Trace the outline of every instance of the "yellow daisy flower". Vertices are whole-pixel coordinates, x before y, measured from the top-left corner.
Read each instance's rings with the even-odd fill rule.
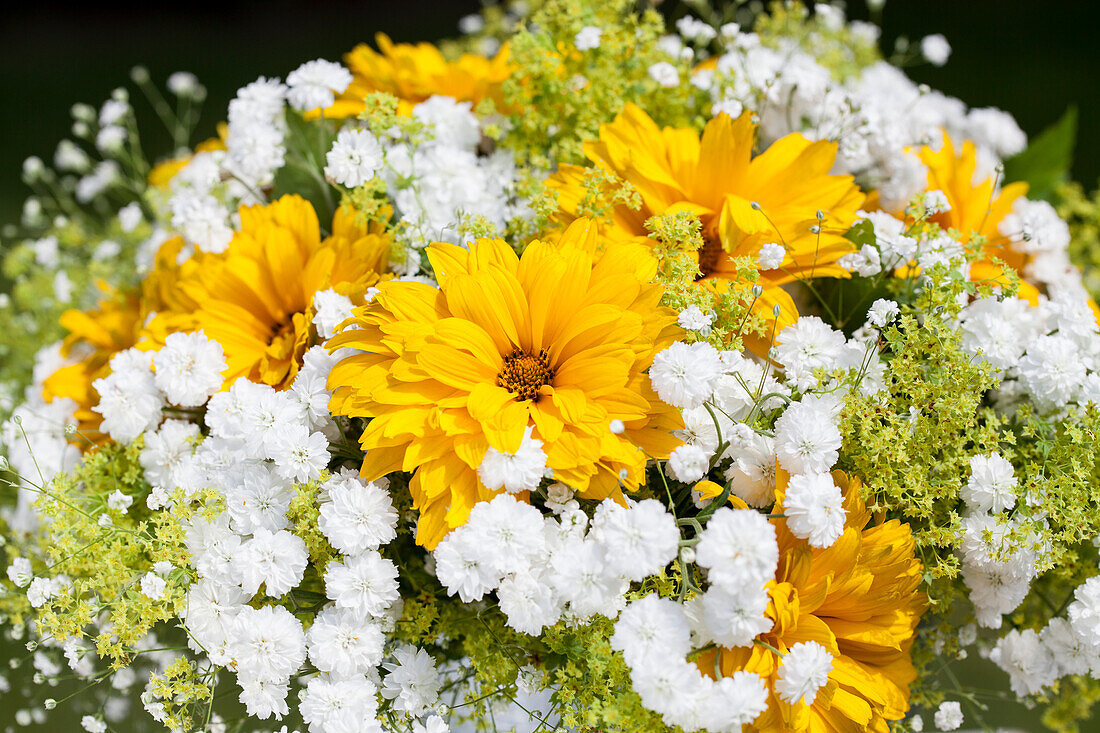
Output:
[[[998,258],[1021,274],[1029,256],[1012,249],[999,231],[999,223],[1011,212],[1014,201],[1027,193],[1028,185],[1022,182],[1009,183],[997,191],[994,178],[987,178],[976,183],[977,150],[973,142],[965,140],[958,150],[950,137],[945,134],[943,144],[938,151],[926,146],[922,149],[920,157],[928,169],[928,191],[939,190],[943,192],[950,206],[949,210],[935,214],[929,219],[944,229],[956,229],[965,243],[977,236],[985,237],[984,258],[970,265],[970,280],[1004,282],[1004,273],[991,259]],[[1033,285],[1020,280],[1018,296],[1037,306],[1039,292]]]
[[[760,273],[765,292],[756,306],[770,311],[775,304],[783,307],[783,318],[776,331],[798,319],[793,300],[778,286],[796,280],[849,275],[834,262],[854,248],[844,237],[865,198],[850,176],[829,174],[836,157],[836,144],[824,141],[811,142],[799,134],[789,134],[755,157],[756,128],[748,111],[735,120],[722,113],[708,122],[701,136],[689,129],[661,128],[641,109],[630,103],[612,123],[601,126],[598,140],[586,141],[584,148],[588,160],[631,184],[642,198],[639,210],[621,204],[612,209],[602,231],[611,239],[623,241],[648,237],[644,222],[653,216],[680,210],[691,211],[701,219],[705,244],[699,253],[699,267],[703,279],[736,279],[735,256],[756,257],[764,243],[781,244],[787,252],[780,266]],[[567,222],[581,214],[586,194],[584,166],[564,165],[546,183],[557,192],[561,220]]]
[[[352,211],[341,208],[334,217],[331,235],[322,240],[318,219],[312,205],[297,195],[289,195],[265,206],[245,206],[240,209],[241,227],[222,254],[198,253],[180,267],[179,284],[167,295],[168,303],[147,328],[152,339],[160,344],[168,333],[202,330],[223,347],[228,367],[225,373],[227,386],[240,376],[282,389],[289,386],[301,365],[303,353],[318,341],[312,325],[314,293],[331,288],[360,304],[367,289],[377,283],[388,260],[389,241],[382,233],[357,226]]]
[[[900,720],[908,710],[909,684],[917,677],[909,652],[918,622],[928,603],[918,589],[923,573],[909,526],[896,520],[882,522],[873,518],[861,497],[859,480],[834,470],[833,478],[844,493],[844,506],[847,513],[844,532],[830,548],[816,549],[791,535],[783,520],[774,520],[781,555],[774,582],[770,582],[767,614],[776,624],[751,647],[713,650],[697,661],[703,673],[728,676],[741,669],[760,674],[769,688],[769,707],[751,727],[759,731],[870,731],[888,733],[888,721]],[[819,690],[813,703],[788,704],[774,692],[781,660],[774,650],[784,653],[795,643],[817,641],[834,656],[827,685]],[[788,473],[777,469],[777,511],[781,510]]]
[[[43,397],[48,403],[58,398],[72,398],[78,406],[74,416],[77,420],[81,438],[79,442],[82,448],[90,447],[89,441],[97,444],[107,439],[99,430],[103,417],[92,409],[100,400],[92,382],[109,375],[109,360],[118,352],[141,345],[145,322],[149,316],[164,307],[167,295],[176,284],[176,258],[183,245],[183,239],[176,237],[162,244],[157,254],[154,270],[142,283],[140,291],[128,292],[113,291],[105,283],[100,286],[106,295],[93,310],[85,311],[71,309],[62,314],[59,322],[68,332],[62,343],[61,352],[64,357],[80,357],[78,361],[57,370],[43,382]]]
[[[579,221],[555,243],[533,241],[519,258],[503,240],[477,240],[469,250],[450,244],[432,244],[427,252],[440,286],[408,281],[384,282],[372,302],[358,309],[349,326],[328,343],[331,348],[350,347],[366,352],[340,361],[330,373],[333,413],[371,419],[360,438],[366,453],[361,475],[370,480],[398,470],[414,473],[409,487],[420,516],[416,541],[431,549],[450,529],[464,524],[473,505],[498,493],[482,484],[477,471],[489,448],[511,454],[518,450],[529,428],[531,437],[541,441],[555,478],[589,498],[621,497],[622,489],[633,490],[644,482],[647,456],[666,457],[679,442],[669,432],[683,426],[678,412],[658,399],[645,373],[655,354],[679,336],[675,313],[659,305],[663,288],[650,282],[657,265],[643,248],[603,246],[590,222]],[[622,420],[626,430],[617,435],[608,428],[612,420]]]
[[[343,58],[353,77],[352,84],[323,115],[330,118],[343,118],[357,115],[365,109],[364,98],[372,92],[386,92],[398,98],[400,112],[408,115],[414,105],[434,95],[450,96],[461,102],[470,101],[476,106],[482,99],[491,98],[500,106],[502,102],[501,85],[512,74],[506,45],[491,59],[475,54],[464,54],[454,61],[448,61],[434,45],[424,42],[416,44],[394,43],[384,34],[380,33],[375,36],[378,52],[366,44],[359,44]]]

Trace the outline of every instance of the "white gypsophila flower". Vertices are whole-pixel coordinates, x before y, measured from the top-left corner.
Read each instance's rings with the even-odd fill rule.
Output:
[[[876,327],[881,328],[891,321],[899,314],[900,310],[898,304],[892,300],[879,298],[875,300],[868,311],[867,319],[870,324]]]
[[[202,87],[198,79],[193,73],[185,71],[177,71],[169,75],[166,84],[167,89],[173,94],[179,97],[195,97],[200,95],[199,91]]]
[[[162,393],[156,384],[152,370],[152,353],[129,348],[113,356],[110,362],[111,375],[94,381],[92,386],[100,396],[99,403],[92,409],[103,416],[102,429],[118,442],[130,443],[143,432],[155,427],[161,420],[164,401]]]
[[[302,112],[320,108],[324,109],[333,105],[336,94],[342,94],[353,81],[352,74],[340,64],[322,59],[316,59],[303,64],[287,75],[288,94],[286,99],[292,107]]]
[[[510,493],[518,493],[524,491],[532,491],[538,488],[546,469],[547,457],[541,440],[532,437],[533,426],[528,426],[525,430],[520,444],[515,453],[508,453],[497,450],[491,446],[487,449],[477,470],[478,476],[486,488],[493,490],[503,489]]]
[[[827,684],[829,674],[833,666],[833,657],[824,646],[815,641],[807,641],[793,644],[783,656],[775,685],[776,691],[783,700],[791,704],[803,703],[812,705],[819,690]]]
[[[783,509],[788,527],[795,536],[805,539],[812,547],[829,548],[843,533],[846,515],[841,491],[829,473],[805,473],[791,476],[784,494]]]
[[[561,605],[544,577],[540,574],[524,573],[512,575],[502,580],[497,590],[497,597],[501,611],[506,617],[508,626],[522,633],[532,636],[538,636],[544,628],[557,622],[561,615]]]
[[[677,29],[682,37],[700,44],[704,44],[708,43],[716,37],[718,32],[709,24],[693,16],[688,15],[681,18],[676,22]]]
[[[54,163],[58,170],[78,173],[87,170],[91,163],[89,156],[81,147],[69,140],[63,139],[58,145],[54,157]]]
[[[16,557],[12,560],[12,564],[8,567],[6,573],[9,580],[18,588],[25,588],[30,584],[33,578],[33,574],[30,560],[24,557]]]
[[[694,716],[704,730],[726,733],[734,733],[753,723],[767,708],[768,691],[762,678],[754,673],[740,670],[709,684],[710,678],[700,677],[702,685],[702,698]]]
[[[124,127],[117,125],[108,125],[100,129],[96,135],[95,146],[101,152],[107,155],[116,155],[122,152],[129,133]]]
[[[737,587],[713,586],[693,603],[697,603],[698,624],[697,633],[725,647],[740,647],[751,646],[755,637],[771,630],[775,623],[766,614],[769,598],[766,588],[762,584]]]
[[[432,552],[432,556],[435,561],[435,574],[450,596],[457,594],[465,604],[481,598],[487,593],[493,590],[501,580],[501,574],[491,565],[481,559],[483,553],[476,543],[477,538],[470,532],[465,531],[465,526],[453,531],[443,538]]]
[[[934,723],[940,731],[948,731],[957,730],[962,724],[964,720],[960,703],[956,701],[944,701],[939,706],[934,715]]]
[[[781,466],[790,473],[824,473],[832,469],[838,459],[841,445],[841,437],[835,418],[804,398],[802,402],[792,403],[775,422],[775,450]]]
[[[697,445],[688,443],[680,446],[673,450],[666,463],[666,469],[669,475],[678,481],[685,483],[693,483],[701,479],[708,472],[710,465],[710,455]]]
[[[324,576],[326,595],[337,607],[351,609],[362,617],[381,617],[399,597],[396,566],[388,559],[383,558],[378,552],[370,551],[346,558],[341,562],[333,562],[329,564]]]
[[[1006,215],[998,226],[999,232],[1013,241],[1014,248],[1027,253],[1052,252],[1060,252],[1067,249],[1071,238],[1068,226],[1049,202],[1029,200],[1025,197],[1019,197],[1013,203],[1012,211]]]
[[[686,343],[677,341],[657,354],[649,370],[649,377],[654,388],[664,402],[679,408],[693,408],[701,406],[713,393],[717,380],[724,370],[719,353],[714,347],[705,342]]]
[[[258,527],[254,532],[252,538],[242,542],[232,556],[232,568],[240,585],[246,591],[255,595],[263,584],[267,595],[276,598],[284,595],[300,583],[308,560],[308,554],[304,541],[299,537],[286,530],[272,531]]]
[[[797,385],[799,389],[805,390],[815,385],[814,371],[820,367],[827,370],[836,368],[846,342],[844,335],[815,316],[803,316],[793,324],[783,329],[776,338],[777,344],[774,348],[775,359],[784,366],[787,379]]]
[[[1093,576],[1075,589],[1074,594],[1075,599],[1066,610],[1070,622],[1077,634],[1095,649],[1100,650],[1100,576]]]
[[[141,578],[140,585],[142,595],[150,599],[155,601],[163,599],[167,584],[165,580],[153,572],[148,572]]]
[[[353,475],[341,475],[337,474],[324,484],[330,500],[322,504],[319,511],[318,526],[333,548],[346,555],[354,555],[387,544],[396,537],[397,516],[388,492],[374,482],[364,482]]]
[[[331,354],[322,346],[318,345],[310,348],[303,356],[303,363],[291,386],[291,390],[306,414],[310,428],[323,430],[331,425],[329,408],[330,394],[327,388],[328,373],[339,359],[339,355]]]
[[[650,594],[629,604],[615,623],[615,629],[610,641],[611,648],[622,653],[627,665],[633,670],[672,659],[683,659],[691,649],[690,626],[682,607],[673,600]]]
[[[971,476],[960,492],[961,498],[968,504],[981,511],[1000,512],[1013,507],[1016,501],[1015,492],[1018,483],[1012,465],[998,453],[992,452],[988,456],[976,455],[970,459]]]
[[[935,189],[927,192],[921,197],[921,204],[925,210],[926,215],[931,216],[950,211],[950,204],[945,194],[942,190]]]
[[[242,691],[238,699],[245,707],[248,715],[264,720],[274,715],[279,720],[289,712],[286,700],[289,690],[288,682],[273,682],[250,677],[243,679],[238,674],[238,682]],[[162,711],[161,716],[163,721],[164,715]]]
[[[771,270],[780,267],[786,256],[786,250],[781,244],[770,242],[762,245],[757,256],[757,261],[761,270]]]
[[[203,252],[218,254],[226,250],[235,233],[228,223],[228,211],[212,195],[185,190],[174,194],[169,202],[172,213],[171,224],[172,228],[180,232],[187,243],[193,245]]]
[[[230,636],[230,654],[236,662],[239,677],[284,685],[289,677],[297,672],[306,659],[306,641],[301,622],[282,606],[266,606],[256,610],[246,605],[240,609],[233,623],[233,630]]]
[[[723,113],[732,119],[737,119],[742,113],[744,109],[743,105],[740,101],[733,99],[728,99],[714,103],[711,108],[711,115],[716,118]]]
[[[52,269],[58,267],[60,261],[59,256],[59,243],[57,238],[53,236],[48,236],[33,241],[33,247],[35,259],[35,263],[45,268]]]
[[[923,37],[920,43],[921,55],[933,65],[938,67],[945,65],[952,51],[951,47],[945,36],[941,34],[934,34]]]
[[[409,646],[404,646],[397,649],[394,653],[395,662],[382,664],[390,672],[384,678],[381,692],[384,697],[393,701],[394,707],[416,717],[422,715],[435,705],[442,682],[431,656],[425,650]]]
[[[361,674],[351,677],[338,677],[322,674],[311,679],[300,693],[298,710],[304,721],[308,724],[310,733],[329,733],[340,731],[363,733],[382,733],[383,728],[376,718],[377,706],[376,685]]]
[[[966,117],[964,137],[972,139],[980,146],[989,147],[1000,159],[1006,159],[1023,151],[1027,145],[1027,137],[1010,114],[998,108],[971,108]]]
[[[180,420],[166,420],[156,431],[147,433],[139,458],[147,479],[153,486],[168,490],[181,485],[180,476],[193,452],[195,444],[200,437],[199,427],[193,423]]]
[[[704,314],[697,306],[693,305],[680,312],[678,318],[678,322],[681,327],[687,330],[696,331],[703,333],[708,333],[715,319],[715,313]]]
[[[205,578],[191,585],[186,594],[186,602],[181,618],[189,635],[188,643],[196,652],[205,651],[216,664],[229,664],[228,644],[235,634],[234,622],[252,596],[238,586]]]
[[[774,576],[778,560],[778,549],[774,527],[761,513],[751,510],[739,510],[723,507],[715,512],[708,521],[695,548],[697,564],[707,569],[710,582],[728,589],[761,587]]]
[[[747,440],[735,446],[731,445],[726,454],[733,459],[723,475],[731,482],[731,492],[753,507],[762,508],[769,506],[775,502],[775,456],[774,441],[769,437],[758,434],[750,430],[751,434]]]
[[[659,86],[667,88],[674,87],[678,85],[680,81],[680,75],[678,69],[672,64],[666,61],[662,61],[653,64],[648,68],[647,72],[650,78],[654,80]]]
[[[155,383],[170,403],[184,407],[200,406],[222,386],[222,374],[227,367],[221,345],[205,336],[203,330],[192,333],[172,333],[167,336],[163,347],[153,355],[153,364],[155,371]]]
[[[305,483],[317,479],[328,464],[330,459],[328,440],[323,433],[310,431],[306,426],[298,424],[278,432],[273,436],[269,450],[269,454],[276,466],[277,473],[284,478],[299,483]]]
[[[905,234],[906,226],[902,221],[885,212],[870,212],[864,217],[872,223],[882,266],[891,269],[908,263],[916,252],[917,240]]]
[[[593,524],[592,534],[606,549],[609,569],[622,575],[632,581],[639,581],[648,575],[657,573],[677,557],[680,534],[674,518],[657,500],[647,499],[626,508],[619,506],[609,499],[602,502],[601,507],[606,509]]]
[[[601,42],[602,29],[595,26],[585,26],[574,36],[574,44],[577,50],[582,52],[592,50],[599,47]]]
[[[1075,399],[1085,380],[1086,369],[1077,346],[1071,339],[1059,334],[1041,336],[1031,344],[1017,366],[1021,382],[1034,398],[1040,409],[1052,409],[1064,406]]]
[[[696,728],[693,721],[700,697],[699,692],[704,679],[694,664],[682,659],[666,659],[660,663],[631,669],[631,681],[643,704],[647,708],[661,714],[663,721],[673,725],[684,725],[692,729]]]
[[[276,532],[287,528],[289,524],[286,512],[294,495],[291,483],[275,474],[268,464],[255,461],[248,461],[231,468],[227,473],[230,479],[224,489],[226,509],[230,517],[233,530],[241,534],[250,534],[260,529]]]
[[[88,733],[106,733],[107,729],[107,723],[101,719],[91,715],[84,715],[81,719],[81,727]]]
[[[472,111],[472,102],[460,102],[452,97],[443,95],[435,95],[413,107],[413,116],[431,128],[435,143],[450,148],[473,152],[481,139],[480,125],[476,115]]]
[[[550,559],[550,581],[561,598],[570,604],[570,609],[577,618],[584,619],[598,613],[612,617],[623,601],[623,596],[629,586],[628,581],[611,571],[607,565],[606,552],[602,546],[592,540],[570,537],[563,541],[553,552]]]
[[[451,733],[451,729],[447,723],[438,715],[432,715],[427,718],[425,722],[415,721],[411,733]]]
[[[371,180],[384,164],[384,152],[374,135],[366,130],[354,128],[345,128],[340,131],[326,156],[325,177],[347,188],[355,188]]]
[[[320,611],[306,635],[306,639],[310,661],[322,672],[328,672],[340,677],[349,677],[368,673],[382,661],[386,637],[378,623],[364,619],[351,610],[330,607]]]
[[[320,338],[326,340],[335,335],[337,327],[343,321],[351,317],[354,306],[350,298],[331,289],[315,292],[312,303],[314,310],[313,323],[316,327]]]
[[[114,99],[113,98],[104,102],[100,110],[98,120],[100,127],[114,125],[122,121],[130,112],[130,105],[123,99]]]
[[[492,568],[498,576],[529,572],[534,562],[545,556],[544,520],[540,511],[529,504],[517,500],[509,494],[499,494],[488,502],[478,502],[471,511],[464,528],[472,537],[480,562]]]
[[[66,304],[72,302],[73,288],[73,284],[66,270],[59,270],[55,275],[53,282],[53,294],[56,301],[61,304]]]
[[[1010,676],[1010,685],[1013,692],[1019,696],[1032,695],[1053,684],[1057,676],[1057,666],[1047,647],[1042,644],[1040,637],[1033,629],[1018,630],[1013,629],[1000,639],[990,653],[989,658]]]
[[[109,509],[120,512],[126,512],[133,503],[133,497],[122,492],[116,489],[107,498],[107,504]]]
[[[86,204],[97,198],[105,191],[120,180],[120,168],[117,162],[113,160],[105,160],[97,164],[90,174],[83,176],[77,183],[75,197],[79,203]]]
[[[839,7],[826,3],[814,3],[814,16],[830,31],[839,31],[845,26],[845,18],[844,11]]]
[[[1056,677],[1068,675],[1086,675],[1100,660],[1097,649],[1090,646],[1074,629],[1070,622],[1061,618],[1052,618],[1040,633],[1040,642],[1047,649],[1057,668]]]

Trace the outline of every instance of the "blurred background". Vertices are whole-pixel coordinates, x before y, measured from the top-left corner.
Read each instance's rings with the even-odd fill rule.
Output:
[[[20,180],[21,162],[31,154],[50,160],[58,141],[70,133],[69,107],[75,102],[102,103],[116,86],[129,85],[130,68],[143,63],[160,86],[171,71],[186,70],[196,74],[209,91],[197,139],[212,135],[236,89],[261,75],[283,76],[303,62],[315,58],[335,59],[381,30],[397,41],[434,40],[456,34],[458,19],[479,9],[479,0],[316,0],[309,2],[286,0],[192,0],[186,3],[130,2],[68,4],[44,1],[20,4],[0,18],[0,223],[15,221],[27,192]],[[1011,112],[1029,136],[1035,136],[1073,105],[1080,113],[1073,177],[1092,190],[1100,176],[1100,43],[1095,32],[1100,11],[1091,4],[1075,2],[1027,2],[1023,0],[888,0],[882,12],[882,47],[888,55],[900,35],[916,41],[930,33],[944,33],[955,50],[945,68],[922,65],[907,69],[911,77],[975,106],[996,106]],[[1041,730],[1032,713],[990,694],[988,724]],[[14,723],[22,672],[10,675],[14,694],[0,696],[0,730],[44,730],[46,726],[19,727]],[[169,151],[168,141],[148,107],[136,102],[148,151]],[[973,661],[955,672],[989,679],[986,687],[1004,687],[1004,678]],[[19,647],[0,644],[0,665],[28,654]],[[76,720],[56,713],[47,726],[79,731]],[[863,1],[848,3],[849,17],[868,19],[868,7]],[[662,11],[681,15],[684,6],[665,0]],[[137,714],[133,730],[145,728],[144,715]]]
[[[308,3],[300,0],[195,0],[185,3],[142,2],[62,3],[46,0],[18,4],[0,19],[0,223],[16,218],[24,195],[19,166],[32,153],[49,160],[58,141],[70,132],[69,106],[78,101],[99,105],[116,86],[129,83],[129,69],[138,62],[147,66],[160,85],[172,71],[185,70],[196,73],[209,92],[199,136],[211,135],[237,88],[261,75],[282,76],[306,60],[320,57],[334,59],[382,30],[398,41],[431,40],[455,34],[459,18],[480,8],[477,0],[322,0]],[[1094,133],[1100,125],[1100,44],[1095,33],[1100,12],[1093,3],[1010,0],[888,0],[882,13],[882,45],[888,54],[901,34],[916,41],[929,33],[945,33],[955,52],[945,67],[917,66],[908,70],[912,77],[974,106],[998,106],[1012,113],[1031,137],[1056,120],[1072,104],[1080,109],[1080,133],[1073,177],[1092,189],[1100,175],[1100,141]],[[867,4],[862,0],[848,3],[851,17],[868,18]],[[683,13],[683,6],[673,0],[664,0],[660,6],[665,12]],[[146,118],[149,135],[159,132],[151,111]]]

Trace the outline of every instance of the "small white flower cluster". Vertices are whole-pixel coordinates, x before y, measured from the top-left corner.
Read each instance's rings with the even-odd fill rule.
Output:
[[[680,535],[673,517],[655,500],[646,500],[623,507],[605,499],[590,522],[575,502],[566,498],[570,492],[558,484],[553,493],[562,493],[558,517],[546,517],[537,509],[505,493],[473,507],[468,522],[445,537],[433,552],[436,576],[451,595],[458,595],[463,602],[473,602],[495,590],[509,626],[532,636],[566,615],[580,621],[597,614],[614,616],[624,605],[629,583],[659,572],[677,556]]]
[[[786,384],[781,384],[763,364],[737,352],[720,352],[704,342],[689,344],[677,342],[656,355],[648,376],[661,399],[682,409],[686,429],[677,435],[686,442],[672,452],[665,468],[671,477],[688,484],[704,478],[713,467],[728,463],[724,473],[733,493],[753,507],[764,508],[776,502],[775,461],[791,476],[782,502],[790,531],[817,547],[829,547],[843,531],[845,517],[841,493],[829,473],[838,460],[841,438],[837,420],[848,381],[831,379],[820,385],[814,374],[818,368],[831,372],[856,370],[861,390],[875,392],[883,370],[873,343],[854,339],[850,341],[816,317],[806,316],[780,333],[773,357],[785,366]],[[789,401],[792,387],[804,393],[800,400],[791,401],[775,422],[773,436],[752,429],[755,418]],[[810,389],[822,388],[822,394],[809,394]]]
[[[1100,680],[1100,576],[1093,576],[1075,589],[1074,600],[1066,607],[1065,617],[1053,617],[1041,631],[1013,629],[1000,639],[988,657],[1008,674],[1013,692],[1020,696],[1034,695],[1051,686],[1060,678],[1070,675],[1089,675]]]
[[[1088,403],[1100,404],[1100,330],[1083,290],[1054,290],[1051,296],[1039,295],[1039,305],[1032,307],[1023,299],[990,297],[975,300],[960,312],[959,324],[963,337],[963,346],[993,366],[998,372],[996,404],[1007,412],[1023,400],[1029,400],[1042,414],[1063,415],[1079,411]]]
[[[528,215],[526,207],[516,200],[515,185],[517,175],[513,155],[503,148],[485,155],[478,150],[482,140],[480,123],[469,102],[458,102],[451,97],[434,96],[413,107],[413,117],[424,125],[423,133],[412,138],[405,136],[383,140],[385,164],[380,171],[401,222],[407,224],[408,243],[417,251],[435,240],[456,243],[465,241],[467,224],[475,218],[482,218],[500,232],[512,218]]]
[[[723,112],[736,117],[746,108],[758,114],[765,144],[797,131],[813,140],[824,139],[839,142],[836,171],[855,174],[860,183],[879,192],[884,209],[898,210],[926,185],[926,169],[911,148],[941,140],[944,129],[955,139],[967,138],[978,144],[981,178],[991,176],[998,162],[1023,150],[1027,138],[1009,114],[991,108],[967,110],[963,102],[915,84],[898,68],[882,61],[842,82],[791,38],[777,47],[764,46],[757,34],[722,28],[723,51],[712,68],[695,71],[691,82],[711,94],[713,115]],[[931,63],[945,64],[951,48],[942,36],[929,36],[922,41],[921,50]],[[871,44],[877,43],[878,27],[854,20],[849,27],[854,36],[862,36]],[[843,12],[834,7],[819,4],[838,28],[844,24]]]
[[[103,416],[103,430],[119,442],[130,443],[145,431],[155,429],[160,423],[164,408],[170,405],[181,407],[195,407],[203,405],[221,386],[226,364],[220,344],[207,338],[201,330],[195,333],[177,333],[167,336],[164,347],[156,351],[145,351],[134,348],[116,354],[110,361],[111,373],[92,384],[99,395],[99,403],[93,409]]]
[[[963,578],[970,590],[970,596],[979,625],[991,628],[999,628],[1004,614],[1011,613],[1024,599],[1036,574],[1036,552],[1034,538],[1019,521],[1003,513],[1015,506],[1017,482],[1012,465],[997,452],[986,455],[975,455],[970,459],[971,477],[960,492],[969,512],[962,522],[963,536],[960,546]]]

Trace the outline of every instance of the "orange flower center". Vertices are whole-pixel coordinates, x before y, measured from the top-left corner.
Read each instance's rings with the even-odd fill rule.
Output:
[[[545,348],[535,357],[516,348],[512,354],[504,358],[504,365],[498,376],[497,384],[515,395],[517,400],[536,400],[541,387],[552,383],[554,372],[549,363],[549,356]]]

